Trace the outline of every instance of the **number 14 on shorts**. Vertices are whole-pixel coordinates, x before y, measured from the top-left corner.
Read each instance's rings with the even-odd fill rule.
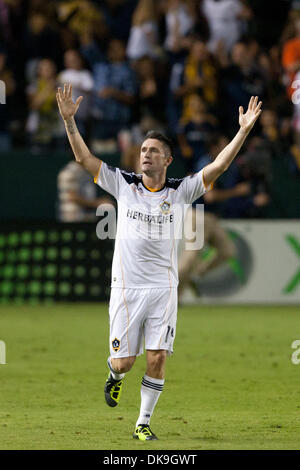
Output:
[[[165,336],[165,341],[166,343],[168,341],[169,333],[170,335],[173,339],[174,335],[174,328],[169,325],[167,327],[166,338]]]

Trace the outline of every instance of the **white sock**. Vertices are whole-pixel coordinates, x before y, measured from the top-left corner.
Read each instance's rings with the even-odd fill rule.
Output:
[[[109,357],[107,361],[108,366],[111,372],[111,374],[114,380],[120,380],[124,378],[125,374],[125,373],[120,374],[114,371],[114,370],[111,363],[111,358]]]
[[[142,380],[141,391],[141,401],[140,414],[136,423],[136,428],[140,424],[149,424],[152,415],[157,402],[162,391],[164,383],[164,379],[160,379],[152,378],[146,375],[145,374]]]

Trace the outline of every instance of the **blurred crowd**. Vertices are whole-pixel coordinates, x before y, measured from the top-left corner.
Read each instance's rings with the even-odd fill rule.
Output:
[[[205,204],[224,217],[258,217],[270,201],[269,189],[272,161],[277,158],[286,158],[291,174],[300,173],[300,94],[296,90],[300,83],[300,1],[278,0],[272,2],[257,0],[67,0],[46,2],[42,0],[0,0],[0,79],[6,84],[6,106],[0,106],[0,152],[25,147],[37,154],[47,150],[65,150],[66,142],[63,124],[57,111],[55,94],[57,87],[72,82],[74,99],[80,95],[85,96],[77,115],[78,128],[95,154],[121,152],[121,167],[138,172],[137,149],[149,129],[160,129],[173,138],[176,145],[176,157],[183,162],[186,173],[197,171],[214,158],[238,130],[238,106],[246,108],[251,95],[258,95],[263,102],[263,115],[241,154],[212,191],[205,196]]]

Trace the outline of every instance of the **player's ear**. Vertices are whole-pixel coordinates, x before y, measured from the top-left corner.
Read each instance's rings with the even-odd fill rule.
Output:
[[[168,156],[167,159],[167,166],[168,166],[172,163],[173,159],[173,157],[172,156]]]

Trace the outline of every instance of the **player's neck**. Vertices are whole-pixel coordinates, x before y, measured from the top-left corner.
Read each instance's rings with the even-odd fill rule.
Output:
[[[157,191],[163,188],[165,184],[166,176],[166,174],[149,176],[144,173],[143,172],[142,180],[144,185],[147,189]]]

